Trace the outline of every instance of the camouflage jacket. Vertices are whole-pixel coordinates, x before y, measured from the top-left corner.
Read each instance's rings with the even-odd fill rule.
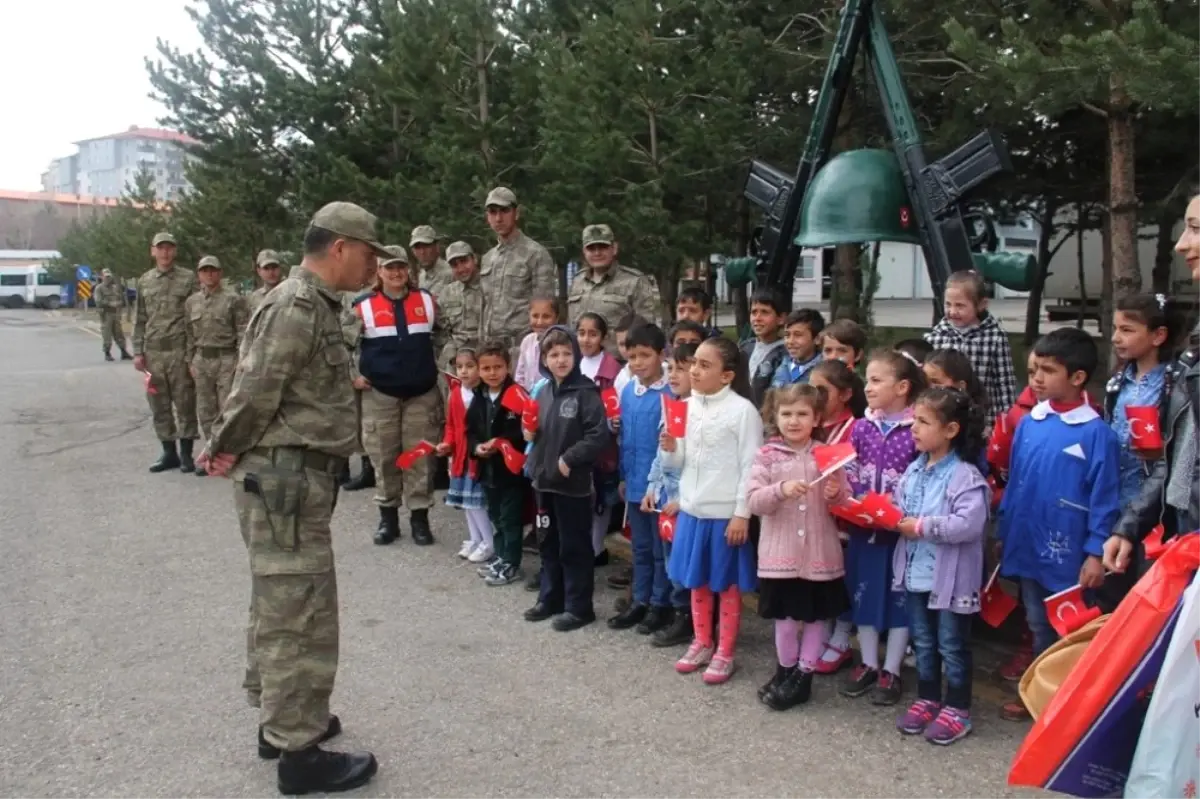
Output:
[[[341,323],[342,303],[339,294],[306,268],[292,274],[265,300],[249,326],[231,391],[213,428],[207,452],[240,455],[253,448],[298,447],[347,458],[357,450],[358,430],[355,393],[351,385],[350,358]]]
[[[446,368],[459,347],[470,341],[481,343],[483,319],[487,305],[480,276],[476,275],[473,280],[467,283],[456,281],[450,284],[443,293],[438,304],[446,339],[440,350],[439,357],[439,367]]]
[[[359,297],[367,296],[369,292],[359,291],[357,292],[340,292],[341,303],[340,322],[344,341],[348,351],[351,355],[351,379],[361,376],[357,364],[357,354],[362,333],[362,321],[354,311],[354,303]]]
[[[132,346],[135,355],[144,354],[146,350],[187,350],[187,330],[185,304],[187,298],[198,290],[199,286],[194,272],[174,265],[165,270],[153,268],[144,273],[137,281],[137,297]]]
[[[627,314],[634,313],[657,325],[661,312],[659,294],[656,284],[651,278],[638,270],[614,262],[604,275],[594,280],[590,269],[582,269],[572,282],[568,295],[568,319],[573,328],[581,315],[590,312],[603,316],[611,331]],[[605,346],[615,352],[615,336],[610,336]]]
[[[246,302],[248,310],[247,323],[253,315],[261,305],[266,295],[275,287],[264,285],[257,288],[246,297]]]
[[[211,292],[205,289],[188,297],[185,306],[187,313],[188,343],[186,354],[187,359],[190,363],[197,353],[198,348],[218,348],[235,354],[238,350],[240,341],[249,319],[248,307],[245,299],[230,289],[220,287]]]
[[[96,286],[93,296],[97,309],[103,312],[119,312],[126,304],[126,290],[115,280],[110,283],[102,282]]]
[[[439,257],[436,263],[430,268],[423,267],[415,263],[409,272],[412,276],[414,288],[422,288],[426,290],[433,296],[435,300],[440,301],[443,293],[454,280],[452,271],[448,263],[443,259]]]
[[[547,249],[518,230],[511,240],[497,245],[483,255],[480,270],[483,292],[488,298],[483,321],[483,336],[488,339],[496,339],[506,342],[509,347],[517,346],[528,327],[529,303],[536,296],[558,296],[558,281],[557,268]]]

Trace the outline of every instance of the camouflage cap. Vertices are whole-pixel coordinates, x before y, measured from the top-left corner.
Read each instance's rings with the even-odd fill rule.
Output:
[[[113,274],[111,270],[112,269],[105,268],[101,271],[102,278],[103,277],[113,276],[111,275]]]
[[[584,227],[582,234],[582,246],[586,247],[595,244],[603,244],[612,245],[615,241],[612,229],[608,225],[602,224],[594,224]]]
[[[507,208],[517,206],[518,202],[515,193],[510,189],[506,187],[496,187],[489,192],[485,201],[485,207],[496,206]]]
[[[379,261],[379,266],[381,267],[393,264],[402,264],[406,266],[409,264],[407,251],[402,246],[396,245],[389,245],[384,248],[386,255],[381,255]]]
[[[377,218],[365,209],[353,203],[338,201],[325,205],[315,213],[308,226],[324,229],[343,237],[361,241],[371,246],[381,258],[391,255],[378,240],[376,228]]]
[[[283,262],[279,253],[273,250],[265,249],[259,252],[256,258],[256,267],[260,268],[270,265],[282,266]]]
[[[413,229],[410,239],[410,247],[417,244],[431,244],[436,243],[438,237],[434,227],[430,225],[419,225]]]
[[[208,255],[201,258],[196,269],[203,269],[210,268],[219,270],[222,268],[218,258],[216,256]]]
[[[155,235],[152,240],[152,246],[157,246],[161,244],[166,244],[177,245],[176,239],[170,232],[162,231]]]
[[[446,257],[447,261],[453,263],[454,260],[475,255],[472,247],[464,241],[457,241],[449,245],[446,251]]]

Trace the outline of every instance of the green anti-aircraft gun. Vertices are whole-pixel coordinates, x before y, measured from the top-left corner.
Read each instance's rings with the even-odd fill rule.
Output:
[[[922,246],[934,294],[935,316],[940,317],[943,290],[950,272],[975,268],[987,279],[1018,292],[1030,289],[1037,262],[1032,255],[995,251],[997,239],[989,216],[966,211],[964,201],[971,191],[995,175],[1012,170],[1006,144],[999,136],[987,130],[935,163],[928,163],[878,1],[847,0],[817,100],[806,144],[794,178],[759,160],[753,161],[743,195],[765,213],[750,257],[730,259],[725,264],[727,280],[736,285],[756,276],[759,283],[779,287],[792,286],[800,249],[880,241],[905,242]],[[879,91],[894,150],[863,149],[844,152],[827,161],[843,103],[847,93],[860,44]]]

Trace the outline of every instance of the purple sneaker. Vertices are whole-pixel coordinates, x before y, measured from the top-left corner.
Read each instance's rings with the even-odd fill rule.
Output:
[[[917,735],[923,733],[939,714],[941,707],[939,703],[929,700],[919,699],[913,703],[907,711],[897,722],[897,730],[906,735]]]
[[[947,706],[942,708],[940,712],[930,725],[925,729],[925,736],[928,741],[935,744],[944,746],[949,745],[965,737],[971,732],[972,728],[969,712]]]

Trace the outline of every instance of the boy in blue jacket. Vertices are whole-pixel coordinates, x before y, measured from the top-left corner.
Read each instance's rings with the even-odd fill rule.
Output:
[[[1034,346],[1035,369],[1030,379],[1034,392],[1043,398],[1017,426],[1012,449],[1010,479],[999,508],[998,545],[1002,548],[1001,573],[1018,581],[1034,643],[1035,658],[1059,638],[1048,620],[1044,599],[1079,583],[1084,589],[1097,589],[1104,581],[1102,562],[1103,546],[1119,515],[1119,443],[1114,433],[1084,397],[1084,387],[1100,360],[1093,337],[1075,328],[1064,328],[1043,336]]]
[[[625,340],[628,364],[633,377],[620,394],[620,455],[621,495],[626,504],[626,511],[632,539],[633,561],[632,601],[628,608],[608,620],[608,627],[615,629],[625,629],[636,626],[639,634],[650,635],[671,622],[670,587],[666,572],[664,551],[658,531],[658,513],[641,510],[641,499],[645,496],[651,467],[657,451],[663,396],[668,387],[662,361],[667,340],[662,330],[654,324],[642,324],[630,329]]]

